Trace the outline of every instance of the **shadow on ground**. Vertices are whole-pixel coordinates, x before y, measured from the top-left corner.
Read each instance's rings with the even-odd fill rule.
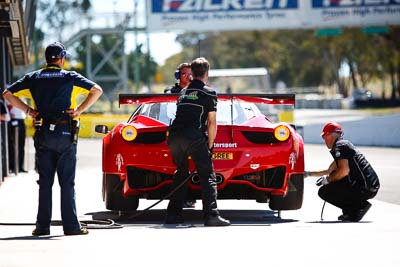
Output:
[[[112,220],[119,224],[125,225],[125,227],[148,224],[151,225],[157,224],[164,227],[164,221],[166,213],[165,209],[160,210],[156,209],[154,210],[150,210],[143,213],[140,211],[118,213],[120,212],[104,211],[84,214],[92,216],[93,220]],[[278,213],[270,210],[220,210],[221,215],[225,218],[230,220],[233,226],[249,225],[254,226],[258,225],[265,226],[275,224],[298,222],[296,220],[279,218]],[[183,210],[183,216],[186,224],[199,225],[203,225],[203,212],[200,210],[192,210]]]

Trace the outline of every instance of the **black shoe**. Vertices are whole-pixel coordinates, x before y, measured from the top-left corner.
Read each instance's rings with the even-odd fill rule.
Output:
[[[35,236],[39,236],[50,235],[50,230],[48,229],[40,229],[36,228],[32,231],[32,235]]]
[[[221,217],[222,216],[219,215],[215,216],[211,216],[206,219],[204,225],[207,226],[227,226],[231,225],[230,221]]]
[[[184,220],[182,215],[167,215],[165,219],[165,224],[180,224],[184,223]]]
[[[195,208],[195,206],[196,200],[186,200],[185,202],[184,200],[183,207],[184,208]]]
[[[64,234],[67,235],[86,235],[90,232],[85,228],[83,228],[76,230],[64,231]]]
[[[19,172],[22,173],[27,173],[28,171],[24,169],[20,169]]]
[[[367,201],[367,205],[363,208],[359,210],[353,215],[350,217],[350,221],[355,222],[357,222],[361,220],[365,215],[368,211],[372,205],[368,202]]]
[[[340,221],[352,221],[350,220],[351,216],[352,215],[347,214],[343,214],[339,216],[338,219]]]

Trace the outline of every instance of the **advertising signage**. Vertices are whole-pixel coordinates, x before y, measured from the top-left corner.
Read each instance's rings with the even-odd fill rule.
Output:
[[[197,31],[217,31],[240,30],[274,29],[314,28],[337,27],[354,27],[400,25],[400,0],[150,0],[147,8],[148,16],[148,30],[153,31],[178,30]]]

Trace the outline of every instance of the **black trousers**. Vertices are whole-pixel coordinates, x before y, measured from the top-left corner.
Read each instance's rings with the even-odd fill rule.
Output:
[[[168,140],[168,144],[171,151],[174,162],[177,168],[173,181],[172,188],[176,188],[180,184],[190,175],[188,157],[190,156],[194,163],[200,178],[200,182],[202,193],[203,212],[205,218],[212,216],[220,215],[217,209],[217,190],[216,179],[210,153],[208,147],[207,140],[204,134],[198,130],[194,129],[182,129],[171,131]],[[186,196],[188,187],[187,183],[171,197],[167,210],[169,215],[179,215],[182,211],[182,206]]]
[[[353,215],[354,214],[361,209],[367,206],[369,202],[366,200],[373,198],[378,192],[371,192],[363,190],[351,185],[346,178],[344,178],[336,182],[333,182],[323,186],[319,189],[318,194],[322,199],[331,204],[343,210],[343,214]]]

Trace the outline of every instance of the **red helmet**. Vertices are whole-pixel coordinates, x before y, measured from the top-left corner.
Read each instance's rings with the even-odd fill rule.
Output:
[[[337,133],[341,135],[343,134],[343,131],[342,126],[335,122],[330,122],[324,125],[321,135],[322,136],[323,136],[328,133]]]

